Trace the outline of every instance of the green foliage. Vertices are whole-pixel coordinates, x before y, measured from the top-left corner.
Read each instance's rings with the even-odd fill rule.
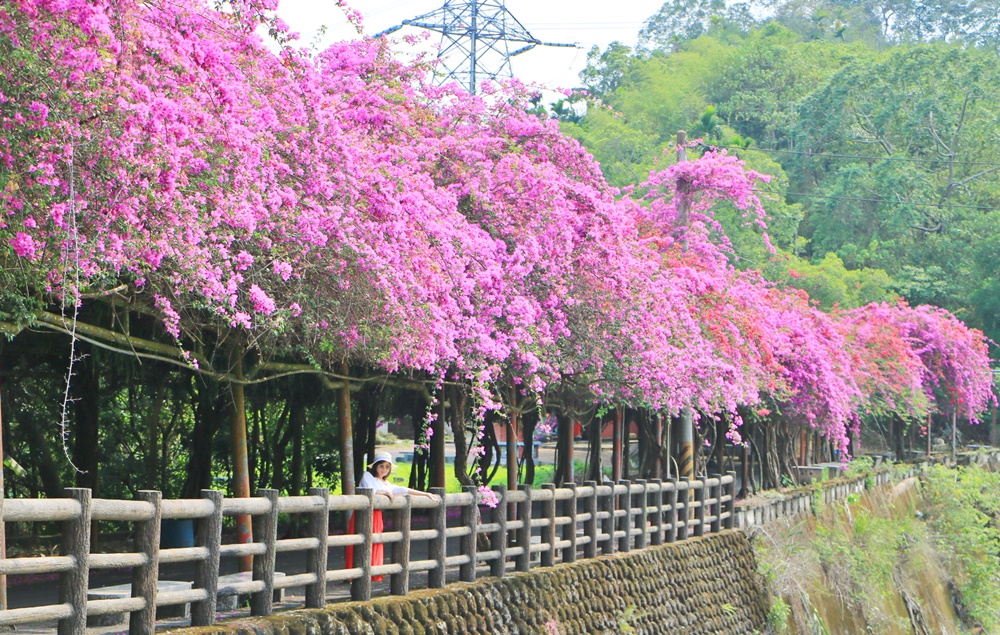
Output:
[[[925,474],[927,486],[925,490],[929,505],[927,513],[938,540],[951,556],[950,569],[955,578],[963,604],[971,617],[987,632],[1000,632],[1000,512],[1000,475],[976,466],[953,469],[934,465]]]
[[[791,612],[791,608],[787,601],[780,597],[776,597],[769,608],[767,616],[767,624],[777,633],[782,634],[787,631],[788,623]]]
[[[772,243],[801,260],[787,266],[802,276],[789,277],[782,258],[768,268],[768,277],[805,290],[825,309],[906,298],[911,304],[941,305],[1000,340],[1000,176],[1000,150],[993,141],[1000,137],[1000,74],[996,46],[1000,29],[996,20],[977,20],[958,10],[960,3],[948,1],[931,6],[906,0],[891,3],[784,0],[771,4],[773,18],[767,23],[732,20],[732,12],[745,5],[703,0],[672,0],[646,22],[639,52],[617,43],[604,51],[594,50],[581,78],[605,107],[592,105],[579,122],[563,127],[594,153],[612,184],[621,186],[638,183],[658,161],[672,162],[673,134],[681,128],[708,144],[728,146],[753,168],[776,178],[763,188]],[[730,237],[740,266],[763,268],[769,259],[756,229],[742,225],[740,216],[724,206],[715,212]],[[941,40],[973,42],[979,46],[944,44]],[[973,0],[968,11],[981,11],[980,2]]]
[[[860,456],[852,459],[844,472],[844,477],[851,478],[869,474],[874,467],[874,459],[869,456]]]
[[[848,269],[840,257],[831,252],[814,264],[802,258],[786,255],[773,259],[765,269],[765,275],[770,279],[806,291],[819,307],[827,311],[837,308],[848,310],[874,302],[894,302],[898,296],[893,292],[894,282],[885,271],[877,269]]]

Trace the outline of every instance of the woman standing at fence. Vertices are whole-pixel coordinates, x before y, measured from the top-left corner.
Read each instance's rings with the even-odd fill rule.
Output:
[[[372,489],[376,495],[386,496],[391,501],[398,495],[409,495],[425,497],[437,502],[440,498],[433,494],[390,484],[387,479],[395,465],[392,455],[388,452],[380,451],[374,454],[373,461],[363,475],[358,487]],[[378,543],[372,545],[372,566],[383,565],[384,555],[384,544]],[[382,533],[384,529],[382,510],[374,510],[372,520],[372,534]],[[348,568],[354,568],[354,551],[353,546],[346,546],[345,551],[345,563]],[[348,527],[349,533],[355,533],[353,514]],[[384,577],[379,575],[371,577],[373,581],[381,581]]]

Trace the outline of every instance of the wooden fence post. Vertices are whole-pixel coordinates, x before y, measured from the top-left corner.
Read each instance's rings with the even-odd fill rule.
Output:
[[[461,544],[460,553],[469,557],[469,562],[460,566],[460,580],[464,582],[472,582],[476,581],[477,557],[477,531],[479,514],[478,509],[478,494],[476,486],[463,486],[463,492],[471,496],[471,504],[462,508],[462,524],[470,530],[469,534],[461,538]]]
[[[562,538],[565,541],[569,541],[569,545],[563,548],[561,554],[563,563],[571,563],[576,561],[577,550],[576,541],[576,532],[577,496],[575,483],[568,483],[563,487],[570,490],[571,495],[568,499],[564,500],[562,515],[571,519],[568,524],[563,525]]]
[[[362,570],[361,576],[352,581],[351,590],[351,600],[356,601],[367,601],[371,599],[372,574],[371,570],[373,521],[374,491],[368,488],[358,488],[354,493],[367,498],[367,505],[361,509],[354,511],[355,532],[364,538],[363,542],[355,547],[353,551],[353,566]]]
[[[710,533],[718,533],[721,529],[721,525],[722,508],[721,501],[724,490],[722,484],[722,474],[720,473],[712,477],[718,480],[718,484],[713,487],[712,509],[713,513],[713,519],[710,524]]]
[[[597,486],[597,481],[587,481],[586,486],[593,489],[593,494],[586,499],[585,509],[589,517],[584,524],[584,533],[589,538],[589,542],[584,546],[584,558],[593,558],[597,556],[598,528],[598,521],[597,517],[598,513]]]
[[[324,607],[326,600],[326,573],[328,565],[329,505],[329,488],[309,488],[309,495],[322,499],[323,503],[321,508],[309,514],[307,533],[318,540],[319,544],[307,554],[307,572],[316,574],[317,580],[314,584],[306,585],[306,608],[318,609]]]
[[[664,533],[663,510],[663,484],[661,479],[657,478],[652,480],[653,489],[652,504],[654,508],[652,520],[652,525],[654,529],[650,541],[653,546],[657,546],[663,544]]]
[[[687,540],[689,533],[688,521],[689,517],[689,511],[688,503],[690,499],[690,483],[691,481],[689,477],[682,477],[677,484],[679,488],[677,492],[676,503],[677,510],[675,517],[675,524],[677,525],[676,540]]]
[[[612,554],[615,552],[616,542],[614,535],[616,520],[614,516],[616,497],[614,493],[614,487],[612,484],[610,495],[603,497],[600,506],[601,510],[606,513],[606,517],[602,520],[602,533],[606,533],[607,539],[602,543],[601,550],[601,554]]]
[[[491,534],[490,539],[491,550],[497,552],[497,557],[490,562],[490,576],[501,578],[505,575],[506,567],[506,553],[507,533],[506,522],[507,498],[507,486],[497,486],[493,488],[499,502],[494,510],[494,519],[499,528]]]
[[[401,541],[393,545],[393,561],[401,565],[402,571],[390,575],[390,594],[399,596],[408,594],[409,588],[409,578],[411,543],[412,503],[410,496],[403,496],[403,506],[396,511],[395,524],[402,534]]]
[[[70,520],[64,521],[62,527],[61,547],[62,555],[74,558],[76,566],[60,575],[59,593],[60,603],[69,605],[72,611],[70,616],[58,622],[58,635],[84,635],[86,628],[86,618],[89,572],[89,558],[91,535],[91,509],[92,495],[91,490],[83,488],[66,488],[66,497],[76,500],[80,505],[80,515]]]
[[[670,525],[665,536],[665,542],[672,543],[676,541],[678,532],[678,499],[677,480],[674,478],[668,478],[664,485],[667,489],[667,504],[670,508],[667,513],[666,522]]]
[[[531,534],[532,500],[531,502],[532,488],[530,485],[523,485],[521,489],[525,494],[526,498],[524,502],[520,504],[518,518],[522,523],[521,528],[517,530],[517,543],[523,550],[516,560],[516,570],[520,572],[526,572],[530,571],[531,563],[531,554],[530,550],[531,540]]]
[[[645,549],[648,545],[648,494],[647,481],[639,479],[635,482],[642,488],[639,494],[639,510],[641,510],[637,518],[637,524],[640,531],[637,537],[636,546],[639,549]]]
[[[194,627],[213,625],[215,621],[220,560],[221,535],[223,523],[222,505],[223,493],[216,490],[201,490],[201,497],[213,504],[213,513],[197,521],[196,542],[197,546],[207,548],[208,558],[195,562],[194,586],[207,591],[207,600],[191,603],[191,622]]]
[[[555,562],[556,543],[557,537],[555,520],[556,514],[555,489],[555,484],[551,483],[545,483],[542,487],[552,496],[546,499],[543,504],[543,515],[547,519],[547,523],[544,527],[542,540],[549,545],[548,550],[541,552],[541,562],[542,566],[549,567],[553,566]]]
[[[437,536],[429,543],[429,559],[436,561],[436,567],[428,572],[428,588],[441,588],[445,586],[446,574],[446,562],[447,540],[446,536],[447,518],[446,492],[443,487],[430,488],[430,493],[437,496],[440,500],[437,506],[432,509],[430,515],[431,528],[437,532]]]
[[[695,491],[695,498],[698,505],[696,511],[696,515],[695,536],[703,536],[705,532],[705,512],[707,497],[707,477],[700,480],[700,486]]]
[[[735,526],[735,510],[736,488],[736,471],[731,471],[726,473],[731,479],[731,480],[726,489],[728,495],[728,499],[725,504],[725,508],[729,516],[725,519],[724,526],[725,529],[733,529]]]
[[[619,540],[618,547],[618,551],[627,552],[631,550],[631,530],[633,525],[631,483],[627,480],[619,480],[617,485],[624,485],[626,489],[625,493],[620,499],[620,507],[624,510],[625,514],[622,518],[622,529],[625,533]]]
[[[259,489],[257,496],[267,499],[270,504],[268,512],[253,517],[253,534],[257,540],[265,545],[265,553],[253,558],[253,579],[263,581],[264,589],[251,595],[251,616],[267,616],[273,613],[274,583],[274,578],[276,559],[276,544],[279,492],[275,489]]]
[[[144,554],[148,559],[148,563],[132,568],[132,598],[142,597],[147,604],[142,610],[132,612],[129,621],[129,635],[150,635],[155,632],[157,587],[158,575],[160,534],[161,526],[161,510],[162,492],[142,490],[136,493],[136,499],[152,504],[153,510],[153,519],[136,523],[135,536],[135,547],[138,552]]]

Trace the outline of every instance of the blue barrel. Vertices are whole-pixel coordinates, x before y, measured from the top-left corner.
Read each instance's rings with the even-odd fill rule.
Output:
[[[161,521],[160,549],[183,548],[195,546],[194,533],[194,523],[193,519],[165,519]]]

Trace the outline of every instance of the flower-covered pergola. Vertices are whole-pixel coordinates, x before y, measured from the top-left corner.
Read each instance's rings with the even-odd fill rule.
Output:
[[[593,158],[555,124],[527,113],[527,93],[515,84],[478,97],[427,82],[427,67],[394,59],[381,40],[346,41],[319,53],[297,48],[268,1],[230,1],[220,11],[199,0],[162,3],[130,0],[0,0],[0,209],[0,326],[10,336],[29,324],[64,331],[124,353],[165,360],[229,383],[237,393],[247,383],[295,373],[317,374],[348,398],[358,369],[429,393],[447,385],[466,385],[478,413],[561,407],[545,395],[573,395],[576,403],[624,405],[669,416],[689,407],[705,418],[723,414],[734,440],[748,410],[768,421],[817,430],[846,455],[850,434],[867,416],[891,414],[912,422],[934,409],[973,419],[993,399],[984,337],[939,308],[880,305],[824,315],[800,292],[781,289],[732,266],[712,211],[721,201],[745,211],[749,223],[767,224],[754,184],[765,178],[723,151],[667,167],[630,193],[609,188]],[[124,312],[156,317],[162,327],[155,338],[66,317],[91,303],[111,303]],[[261,38],[265,28],[281,45],[274,53]],[[690,214],[679,223],[680,203]]]

